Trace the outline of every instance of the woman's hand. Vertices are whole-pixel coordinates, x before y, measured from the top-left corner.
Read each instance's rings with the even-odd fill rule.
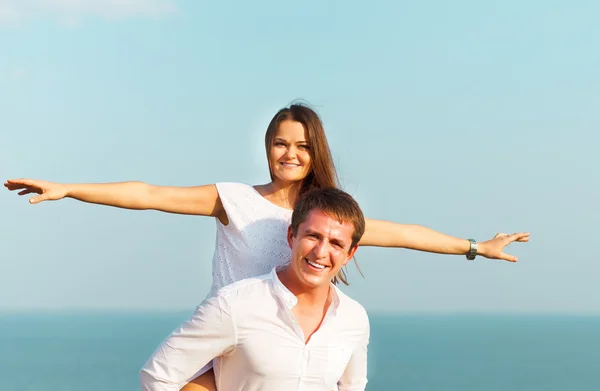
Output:
[[[487,258],[505,260],[511,262],[518,262],[518,257],[504,253],[504,248],[508,245],[514,242],[529,242],[530,233],[515,233],[511,235],[503,233],[498,233],[490,240],[478,243],[477,254]]]
[[[44,201],[59,200],[67,196],[67,185],[40,180],[24,179],[9,179],[3,185],[11,191],[21,190],[18,194],[21,196],[33,193],[40,194],[29,199],[29,202],[33,204]]]

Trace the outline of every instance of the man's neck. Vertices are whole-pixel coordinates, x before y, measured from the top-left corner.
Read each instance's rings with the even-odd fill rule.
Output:
[[[302,283],[288,266],[277,272],[279,278],[282,284],[297,298],[299,307],[308,308],[313,308],[316,310],[320,310],[329,305],[330,292],[331,286],[327,284],[323,286],[315,287],[309,287]]]

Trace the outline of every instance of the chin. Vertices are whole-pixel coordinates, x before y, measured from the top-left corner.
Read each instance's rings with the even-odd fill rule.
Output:
[[[304,274],[302,277],[303,283],[312,288],[316,288],[324,285],[328,285],[331,280],[330,278],[323,276],[315,276],[311,274]]]
[[[299,182],[306,178],[306,175],[302,176],[294,175],[279,175],[276,173],[275,175],[279,180],[287,182]]]

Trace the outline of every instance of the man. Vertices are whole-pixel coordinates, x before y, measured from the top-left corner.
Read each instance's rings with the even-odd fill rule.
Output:
[[[214,367],[217,389],[225,391],[255,391],[321,390],[330,391],[337,386],[339,391],[364,390],[366,385],[367,351],[369,336],[369,321],[364,308],[337,289],[331,282],[340,270],[353,257],[365,227],[364,217],[356,201],[343,191],[335,189],[317,189],[306,193],[297,203],[287,235],[292,254],[289,264],[274,269],[270,274],[240,281],[223,288],[214,296],[204,301],[197,309],[191,319],[165,341],[141,371],[142,388],[146,391],[176,391],[188,381],[206,364],[216,357]]]

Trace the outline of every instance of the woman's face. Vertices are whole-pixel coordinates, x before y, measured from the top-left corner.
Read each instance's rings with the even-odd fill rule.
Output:
[[[291,120],[285,120],[280,123],[277,131],[274,136],[270,151],[269,157],[271,170],[275,178],[287,182],[295,182],[300,181],[306,177],[310,172],[311,168],[310,147],[304,127],[301,123]]]

